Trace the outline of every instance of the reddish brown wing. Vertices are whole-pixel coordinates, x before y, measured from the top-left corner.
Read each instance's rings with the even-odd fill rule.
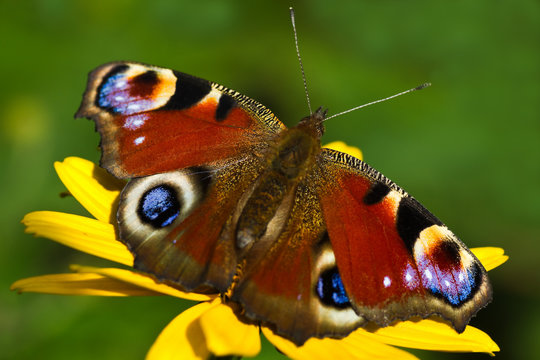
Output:
[[[225,292],[231,284],[237,265],[236,251],[234,246],[235,222],[238,216],[239,205],[260,172],[260,165],[247,158],[242,158],[234,161],[228,160],[212,165],[185,168],[180,170],[132,179],[122,191],[118,212],[118,228],[121,241],[125,243],[135,256],[134,268],[154,275],[160,280],[187,290],[193,290],[205,292]]]
[[[118,230],[120,238],[135,255],[135,267],[155,275],[159,279],[189,290],[225,292],[230,285],[237,265],[233,239],[235,214],[242,197],[260,173],[263,155],[273,140],[285,127],[270,111],[260,104],[234,91],[211,82],[172,70],[132,62],[117,62],[103,65],[91,72],[82,104],[76,116],[92,118],[101,136],[102,158],[101,165],[118,178],[133,178],[123,190],[118,209]]]
[[[450,321],[460,333],[475,313],[491,300],[491,288],[484,268],[463,243],[434,216],[399,187],[363,162],[349,155],[325,148],[319,158],[323,182],[319,194],[323,214],[343,285],[355,311],[369,320],[384,326],[397,319],[405,319],[417,315],[424,317],[434,314],[438,314]]]
[[[245,317],[271,328],[278,334],[284,336],[300,346],[310,337],[344,337],[366,321],[355,313],[345,295],[337,306],[332,302],[333,292],[332,278],[335,272],[335,260],[314,187],[315,176],[312,172],[283,202],[263,237],[255,242],[246,254],[240,254],[244,263],[237,285],[233,289],[231,300],[240,303]]]
[[[268,146],[268,142],[285,127],[267,108],[243,95],[214,83],[172,70],[131,62],[115,62],[100,66],[90,73],[88,84],[81,106],[75,116],[93,119],[102,137],[102,166],[118,178],[129,178],[155,174],[236,157],[244,153],[256,151],[258,147]]]

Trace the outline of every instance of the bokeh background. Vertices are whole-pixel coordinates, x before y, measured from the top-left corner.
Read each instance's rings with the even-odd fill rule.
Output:
[[[170,298],[115,298],[67,297],[37,294],[18,295],[8,290],[11,282],[23,277],[68,271],[69,264],[110,265],[47,240],[24,235],[20,220],[29,210],[51,210],[87,214],[73,199],[58,196],[65,190],[53,171],[53,162],[74,154],[97,162],[100,155],[93,123],[83,119],[74,120],[89,70],[110,60],[134,60],[176,69],[232,87],[270,107],[286,124],[293,125],[308,112],[293,42],[288,6],[296,7],[299,37],[312,103],[329,107],[335,113],[431,81],[433,87],[329,121],[324,141],[342,140],[362,148],[366,161],[405,188],[440,218],[471,247],[504,246],[511,261],[490,273],[495,290],[494,301],[471,322],[490,334],[501,347],[498,359],[531,359],[540,357],[540,118],[540,4],[535,0],[293,1],[93,1],[36,0],[0,2],[0,222],[0,359],[109,359],[142,358],[162,328],[190,303]],[[488,359],[488,355],[416,352],[423,359]],[[283,357],[266,342],[261,358]]]

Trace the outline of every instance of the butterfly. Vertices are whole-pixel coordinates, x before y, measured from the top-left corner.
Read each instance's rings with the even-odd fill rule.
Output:
[[[129,180],[120,195],[117,214],[117,236],[134,255],[134,268],[153,276],[156,280],[186,291],[220,294],[241,320],[269,327],[276,333],[301,346],[310,337],[344,337],[356,328],[370,325],[387,326],[398,320],[437,315],[447,320],[458,332],[462,332],[472,316],[491,300],[491,287],[484,268],[474,255],[443,223],[400,187],[364,162],[348,154],[320,146],[326,111],[319,109],[303,119],[294,127],[288,128],[266,107],[244,95],[215,83],[173,70],[134,62],[112,62],[91,71],[81,106],[75,116],[93,119],[101,136],[101,166],[117,178]]]

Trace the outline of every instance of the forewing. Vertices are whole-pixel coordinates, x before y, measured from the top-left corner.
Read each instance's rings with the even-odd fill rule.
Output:
[[[264,106],[249,98],[215,83],[172,70],[133,62],[113,62],[99,67],[90,73],[88,83],[81,106],[75,116],[90,118],[96,122],[96,127],[101,135],[102,158],[101,165],[118,178],[130,178],[161,173],[235,157],[243,153],[262,151],[275,136],[286,127]]]

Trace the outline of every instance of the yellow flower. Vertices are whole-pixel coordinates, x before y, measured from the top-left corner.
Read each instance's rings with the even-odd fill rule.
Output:
[[[268,329],[240,322],[229,307],[223,304],[219,296],[187,293],[157,282],[152,277],[130,269],[116,267],[102,268],[74,265],[71,273],[46,275],[23,279],[14,283],[11,288],[19,292],[35,292],[70,295],[127,296],[154,295],[167,295],[200,302],[180,314],[162,331],[147,354],[147,359],[205,359],[211,355],[220,356],[234,355],[252,357],[260,352],[260,330],[269,341],[287,356],[296,359],[352,358],[357,359],[416,359],[413,355],[391,345],[428,350],[492,353],[500,349],[487,334],[471,326],[459,335],[452,328],[441,320],[431,319],[399,322],[394,325],[371,332],[360,328],[343,339],[310,339],[300,348],[289,341],[274,334]],[[71,157],[54,164],[60,178],[72,195],[93,215],[96,219],[70,214],[47,211],[28,213],[23,220],[27,232],[54,240],[72,248],[131,267],[134,257],[121,242],[117,241],[113,224],[117,198],[124,184],[87,160]],[[499,248],[478,248],[473,250],[488,271],[505,262],[507,258]],[[343,144],[333,143],[329,147],[343,150]],[[362,157],[358,149],[354,150],[357,157]]]

